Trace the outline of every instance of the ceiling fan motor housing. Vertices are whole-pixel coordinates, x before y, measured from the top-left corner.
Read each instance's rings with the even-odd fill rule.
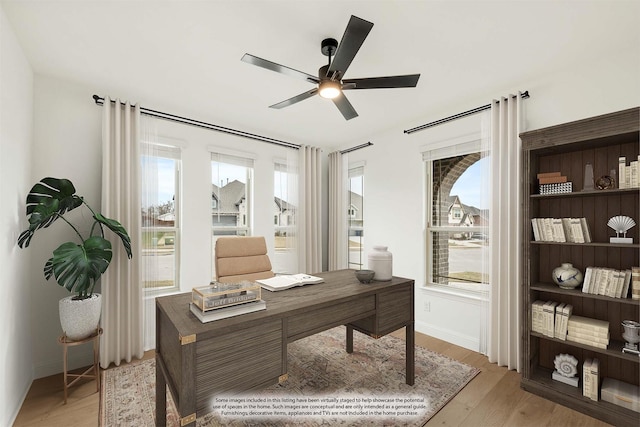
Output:
[[[322,41],[321,46],[321,51],[323,55],[327,56],[331,56],[335,54],[338,45],[338,41],[335,39],[331,38],[327,38]]]

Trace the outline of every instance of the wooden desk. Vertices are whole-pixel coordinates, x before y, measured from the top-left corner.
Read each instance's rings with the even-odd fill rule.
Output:
[[[190,293],[156,298],[156,419],[159,426],[166,424],[166,389],[167,384],[177,406],[182,425],[195,424],[196,418],[212,411],[211,402],[214,395],[265,388],[287,378],[287,344],[300,339],[340,325],[347,325],[346,352],[353,352],[353,329],[377,338],[406,326],[406,384],[414,385],[414,280],[395,277],[390,281],[361,284],[356,280],[353,269],[313,274],[324,278],[326,282],[275,292],[263,291],[262,296],[268,306],[266,310],[202,324],[189,310]]]

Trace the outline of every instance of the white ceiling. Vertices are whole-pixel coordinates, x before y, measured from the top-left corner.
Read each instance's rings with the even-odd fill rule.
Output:
[[[71,80],[96,89],[94,93],[136,101],[146,107],[293,142],[329,147],[366,142],[378,133],[392,128],[400,130],[439,118],[443,112],[454,113],[483,104],[506,91],[527,90],[526,84],[534,77],[582,62],[589,64],[617,49],[638,49],[640,45],[640,1],[333,1],[329,0],[261,1],[3,1],[2,6],[35,72]],[[344,77],[352,78],[421,73],[417,88],[348,91],[347,96],[360,116],[347,122],[331,102],[316,96],[281,110],[269,109],[270,105],[314,88],[308,83],[239,61],[245,52],[315,75],[327,58],[320,53],[320,40],[330,37],[340,40],[351,14],[376,24]]]

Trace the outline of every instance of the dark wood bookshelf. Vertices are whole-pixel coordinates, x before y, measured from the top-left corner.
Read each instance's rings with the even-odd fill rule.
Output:
[[[590,266],[625,270],[640,265],[640,224],[628,231],[626,236],[633,238],[633,244],[611,244],[608,239],[614,233],[607,225],[608,218],[618,215],[626,215],[640,223],[640,188],[632,188],[582,191],[585,165],[589,161],[593,166],[595,179],[618,167],[618,158],[623,155],[627,161],[636,160],[640,150],[640,107],[532,131],[522,133],[523,206],[522,293],[522,388],[569,407],[615,425],[638,425],[639,414],[623,407],[602,401],[594,401],[582,396],[582,383],[576,388],[551,379],[556,354],[566,353],[575,356],[579,361],[578,372],[582,372],[582,364],[588,358],[600,359],[600,380],[609,377],[635,385],[640,385],[640,356],[623,352],[622,320],[640,321],[640,301],[629,298],[615,298],[581,292],[581,287],[571,290],[562,289],[552,283],[551,271],[562,263],[569,262],[583,272]],[[552,338],[532,331],[531,304],[536,300],[564,302],[572,305],[574,315],[608,321],[610,338],[608,347],[603,349],[579,343]],[[585,243],[534,241],[530,218],[564,218],[568,217],[586,218],[593,242]],[[537,174],[559,171],[572,182],[574,192],[538,195]]]

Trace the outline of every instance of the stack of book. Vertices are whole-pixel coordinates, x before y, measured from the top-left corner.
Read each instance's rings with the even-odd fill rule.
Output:
[[[190,304],[190,311],[203,323],[266,309],[266,304],[261,298],[261,288],[259,284],[249,282],[237,283],[224,283],[212,282],[209,286],[194,288],[192,290],[192,301]]]
[[[569,319],[572,313],[573,307],[571,304],[559,303],[552,301],[546,301],[536,300],[532,305],[532,330],[546,336],[566,340]]]
[[[587,267],[585,272],[582,290],[583,293],[608,296],[615,298],[627,298],[628,292],[632,282],[632,270],[617,270],[609,268]]]
[[[566,176],[561,175],[561,172],[557,171],[558,172],[538,173],[537,176],[539,183],[539,194],[551,194],[568,193],[572,192],[572,182],[568,181]]]
[[[571,316],[568,321],[567,340],[603,349],[606,349],[609,343],[609,322],[595,319],[578,316]]]
[[[599,360],[587,358],[583,364],[583,396],[595,401],[599,401]]]
[[[591,243],[591,236],[589,227],[586,218],[532,218],[531,220],[533,231],[535,241],[558,242],[587,243]]]
[[[619,163],[618,176],[619,183],[618,187],[621,189],[628,188],[636,188],[640,187],[640,170],[639,172],[640,154],[636,160],[632,160],[628,166],[626,163],[626,157],[619,157]]]

